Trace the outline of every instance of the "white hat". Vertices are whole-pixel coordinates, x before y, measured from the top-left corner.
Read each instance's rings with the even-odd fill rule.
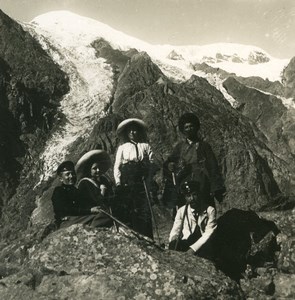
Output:
[[[109,156],[108,153],[103,150],[91,150],[84,154],[78,161],[75,167],[77,174],[81,176],[84,176],[90,171],[85,169],[90,161],[97,162],[102,172],[103,173],[104,173],[109,169],[111,165],[111,161]]]
[[[141,120],[137,118],[130,118],[123,121],[118,125],[117,130],[117,134],[120,135],[121,135],[129,124],[134,123],[139,126],[145,131],[146,131],[147,127],[144,121]]]

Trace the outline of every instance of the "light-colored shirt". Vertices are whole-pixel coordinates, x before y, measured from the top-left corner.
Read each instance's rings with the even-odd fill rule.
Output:
[[[199,226],[200,230],[202,236],[193,244],[189,247],[196,252],[200,249],[202,245],[206,243],[217,227],[216,218],[216,211],[214,207],[210,206],[203,212],[197,215],[197,218],[193,214],[194,210],[189,204],[187,211],[187,216],[184,215],[185,211],[185,205],[178,209],[172,229],[169,236],[169,242],[177,239],[181,230],[181,226],[183,218],[185,218],[183,225],[182,232],[182,238],[183,240],[187,239],[193,233],[197,226]]]
[[[136,143],[138,151],[137,153],[135,143],[127,142],[118,147],[114,167],[114,176],[116,185],[120,184],[121,182],[121,177],[120,166],[127,163],[133,161],[135,162],[142,161],[146,156],[150,162],[153,162],[153,153],[149,144],[147,143]]]

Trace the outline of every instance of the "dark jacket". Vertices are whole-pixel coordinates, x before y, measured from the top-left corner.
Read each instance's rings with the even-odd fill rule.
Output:
[[[111,186],[108,180],[103,176],[101,176],[101,180],[100,184],[99,184],[90,179],[85,177],[86,178],[81,179],[78,185],[78,189],[82,195],[84,200],[84,207],[90,207],[99,206],[106,210],[109,205],[110,205],[108,199],[111,195]],[[101,192],[100,185],[101,184],[105,185],[107,189],[106,195],[102,197]]]
[[[168,164],[173,161],[176,165],[176,169],[175,173],[178,188],[184,181],[196,181],[200,182],[203,195],[203,197],[209,199],[210,195],[216,195],[216,193],[225,191],[224,182],[219,170],[217,160],[210,145],[206,142],[201,140],[197,143],[190,143],[186,140],[182,140],[176,145],[164,165],[164,176],[168,182],[168,186],[171,186],[172,180],[171,173],[168,169]]]
[[[77,188],[73,186],[62,185],[56,187],[53,192],[52,197],[52,201],[55,218],[56,222],[59,224],[64,217],[69,216],[81,216],[91,214],[90,207],[87,205],[85,205],[85,201],[83,201],[83,197]]]

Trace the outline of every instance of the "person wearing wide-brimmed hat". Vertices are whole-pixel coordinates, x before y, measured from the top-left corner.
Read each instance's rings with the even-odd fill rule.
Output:
[[[98,227],[99,223],[96,214],[100,212],[99,207],[94,205],[90,206],[84,200],[83,194],[75,187],[76,180],[77,178],[75,170],[75,164],[71,161],[63,161],[58,167],[56,172],[62,185],[55,187],[52,196],[52,201],[55,218],[55,222],[58,227],[67,227],[74,224],[82,224],[89,225],[94,227]]]
[[[112,195],[112,189],[110,181],[105,174],[111,165],[111,161],[109,155],[103,150],[91,150],[84,154],[78,161],[76,165],[76,170],[77,174],[80,179],[78,183],[78,189],[83,196],[84,201],[84,205],[88,207],[98,206],[105,211],[109,211],[110,206],[110,202],[109,200]],[[96,215],[96,220],[97,226],[111,226],[112,220],[106,215],[102,211]]]
[[[225,191],[224,182],[219,169],[216,157],[215,156],[210,145],[199,137],[200,122],[199,119],[195,114],[189,112],[184,114],[179,118],[178,125],[180,132],[184,135],[184,139],[177,143],[168,159],[164,164],[163,169],[164,177],[166,182],[163,197],[163,202],[166,203],[172,207],[181,205],[183,200],[179,191],[179,187],[183,181],[194,180],[202,182],[203,197],[214,206],[214,198],[220,202],[222,202]]]
[[[144,235],[151,237],[153,237],[151,214],[146,192],[149,192],[144,188],[149,188],[149,185],[152,174],[153,152],[147,140],[146,125],[142,120],[135,118],[131,118],[123,121],[118,125],[117,133],[122,142],[117,151],[114,167],[114,176],[117,189],[117,195],[123,206],[121,209],[120,218],[135,230]]]
[[[169,249],[174,250],[187,252],[209,258],[212,258],[213,250],[209,241],[212,237],[217,227],[216,214],[215,208],[207,203],[203,198],[203,194],[200,187],[200,182],[194,181],[187,182],[184,182],[179,189],[184,196],[186,204],[178,209],[169,237]]]

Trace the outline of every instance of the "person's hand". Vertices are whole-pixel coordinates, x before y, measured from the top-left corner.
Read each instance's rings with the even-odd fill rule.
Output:
[[[107,188],[106,185],[102,184],[100,185],[101,195],[104,196],[105,196]]]
[[[195,253],[195,251],[191,248],[189,248],[186,252],[186,254],[190,255],[194,255]]]
[[[100,211],[100,207],[98,206],[94,207],[92,207],[90,211],[92,212],[90,213],[99,213]]]
[[[174,162],[169,162],[167,168],[168,166],[168,170],[171,172],[174,172],[176,168],[176,166]]]

